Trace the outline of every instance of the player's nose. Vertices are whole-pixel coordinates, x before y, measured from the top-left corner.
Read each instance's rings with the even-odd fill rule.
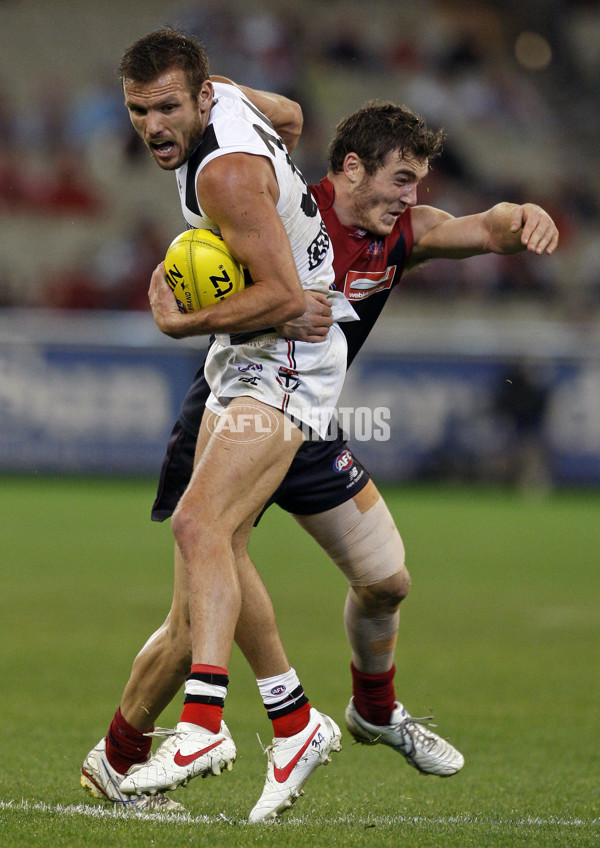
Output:
[[[160,136],[164,129],[164,122],[160,113],[155,113],[149,112],[146,117],[145,127],[147,136],[151,138],[155,138]]]
[[[402,202],[409,206],[413,206],[416,205],[417,199],[417,185],[413,182],[405,185],[402,192],[401,197]]]

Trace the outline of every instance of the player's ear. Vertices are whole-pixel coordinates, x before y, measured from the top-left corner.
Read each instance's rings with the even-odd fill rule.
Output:
[[[352,183],[360,182],[364,169],[361,159],[357,154],[351,152],[345,155],[343,166],[343,171],[348,180]]]
[[[211,81],[207,79],[203,83],[198,93],[197,102],[198,100],[198,107],[201,112],[211,108],[213,99],[213,86]]]

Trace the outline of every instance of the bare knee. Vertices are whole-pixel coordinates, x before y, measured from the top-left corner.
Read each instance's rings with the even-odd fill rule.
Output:
[[[202,513],[191,504],[186,503],[184,496],[173,514],[171,521],[171,528],[175,541],[181,552],[189,577],[190,573],[189,565],[200,553],[204,559],[213,559],[219,556],[224,546],[230,548],[226,542],[226,535],[222,527],[217,527],[213,521],[204,521]]]
[[[198,518],[193,516],[192,510],[188,508],[182,498],[172,516],[171,523],[171,528],[175,541],[186,558],[191,550],[197,545],[198,526]]]
[[[401,603],[408,594],[410,587],[410,576],[408,570],[403,566],[399,571],[389,577],[367,586],[353,586],[352,589],[364,611],[373,614],[390,614],[396,611]]]

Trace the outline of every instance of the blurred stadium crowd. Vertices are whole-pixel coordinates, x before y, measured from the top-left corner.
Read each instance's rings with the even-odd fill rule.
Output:
[[[231,0],[138,4],[136,11],[112,0],[95,8],[77,2],[0,2],[0,123],[3,145],[0,167],[0,256],[5,272],[0,283],[0,306],[146,310],[149,275],[182,225],[172,176],[158,172],[134,134],[125,111],[115,70],[123,48],[134,38],[166,23],[179,23],[204,39],[213,71],[255,87],[281,91],[302,103],[306,127],[295,157],[309,182],[325,175],[327,142],[337,121],[371,97],[393,99],[424,115],[431,127],[446,127],[447,147],[422,190],[419,200],[461,215],[479,211],[500,200],[537,202],[553,214],[561,232],[561,245],[554,259],[480,257],[464,263],[436,262],[405,277],[394,302],[419,308],[534,310],[562,320],[586,323],[600,317],[600,145],[600,7],[589,0],[494,0],[466,2],[322,0],[243,2]]]

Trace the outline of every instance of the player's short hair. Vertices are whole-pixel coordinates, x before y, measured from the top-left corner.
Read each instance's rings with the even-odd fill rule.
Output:
[[[398,149],[403,157],[429,161],[441,153],[445,134],[443,130],[434,131],[427,128],[424,119],[407,108],[386,101],[370,100],[363,107],[340,121],[337,126],[335,135],[330,143],[328,153],[330,171],[338,175],[343,169],[343,163],[347,153],[355,153],[361,160],[367,174],[372,175],[383,166],[388,155]]]
[[[129,80],[139,83],[147,83],[174,67],[181,68],[185,73],[188,86],[193,97],[197,96],[203,84],[209,77],[209,62],[203,44],[196,36],[187,34],[175,28],[167,27],[153,32],[135,41],[125,52],[118,67],[122,81]]]

